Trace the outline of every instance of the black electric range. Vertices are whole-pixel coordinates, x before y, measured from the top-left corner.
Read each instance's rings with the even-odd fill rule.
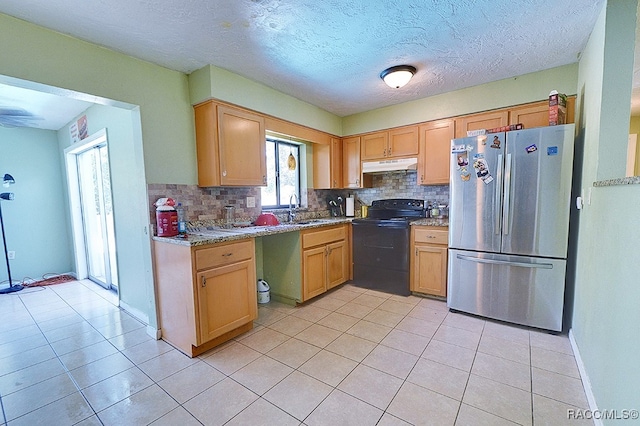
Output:
[[[373,201],[366,218],[353,219],[353,260],[354,272],[353,285],[361,287],[399,295],[409,295],[409,267],[410,221],[426,217],[426,212],[423,200],[407,199],[385,199]]]

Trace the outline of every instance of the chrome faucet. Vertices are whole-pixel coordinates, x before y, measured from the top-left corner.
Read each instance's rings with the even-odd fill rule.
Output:
[[[297,205],[299,201],[296,194],[294,192],[290,197],[289,204],[288,221],[291,222],[294,220],[295,216],[294,210],[297,208]],[[292,204],[292,201],[294,197],[296,200],[296,204]]]

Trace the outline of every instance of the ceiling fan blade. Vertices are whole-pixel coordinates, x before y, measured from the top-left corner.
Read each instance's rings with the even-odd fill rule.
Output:
[[[37,121],[42,120],[42,118],[26,110],[19,108],[4,107],[0,107],[0,125],[4,127],[28,127]]]

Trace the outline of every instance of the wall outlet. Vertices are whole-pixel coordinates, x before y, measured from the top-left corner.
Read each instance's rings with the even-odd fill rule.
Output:
[[[8,251],[8,259],[11,260],[15,259],[15,251]]]
[[[247,197],[246,200],[246,204],[247,208],[254,208],[255,206],[255,197]]]

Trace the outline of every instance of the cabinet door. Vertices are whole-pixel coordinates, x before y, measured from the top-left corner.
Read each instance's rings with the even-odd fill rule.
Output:
[[[335,189],[338,188],[342,188],[343,176],[343,169],[342,165],[343,159],[343,150],[342,141],[337,138],[331,138],[331,142],[330,155],[331,159],[330,164],[331,188]]]
[[[326,290],[327,277],[326,272],[326,246],[323,245],[319,247],[305,250],[303,250],[302,255],[303,283],[303,302],[310,299],[325,292]]]
[[[218,106],[218,134],[220,158],[220,185],[225,186],[257,186],[266,185],[266,142],[264,118],[255,114],[223,106]]]
[[[502,110],[477,114],[462,117],[456,120],[455,133],[457,138],[467,137],[467,131],[474,130],[495,128],[505,126],[508,124],[508,110]]]
[[[349,276],[348,253],[348,245],[344,240],[336,242],[327,245],[327,289],[330,289],[347,281]]]
[[[411,290],[417,292],[439,296],[446,296],[447,253],[447,246],[425,245],[414,245],[414,279],[412,282]]]
[[[253,259],[204,271],[197,274],[198,302],[199,312],[197,317],[199,326],[199,345],[248,323],[257,318],[257,296],[255,282],[255,264]]]
[[[360,137],[351,137],[342,139],[343,145],[343,186],[347,188],[361,188],[361,169],[360,152],[361,148]]]
[[[396,129],[393,129],[388,132],[388,142],[387,157],[401,157],[414,156],[418,155],[419,149],[418,126],[410,126]]]
[[[361,161],[380,159],[387,157],[388,141],[388,132],[379,132],[362,136],[361,139]]]
[[[448,184],[450,171],[451,141],[454,137],[454,120],[440,120],[419,126],[420,152],[418,167],[418,183],[422,185],[435,185]]]
[[[509,112],[509,125],[522,123],[525,129],[544,126],[549,126],[549,106],[548,101],[542,101],[531,104],[524,105],[517,107],[511,108]]]
[[[219,154],[219,149],[217,129],[217,117],[216,104],[210,101],[194,107],[198,175],[198,185],[203,187],[220,186]]]

